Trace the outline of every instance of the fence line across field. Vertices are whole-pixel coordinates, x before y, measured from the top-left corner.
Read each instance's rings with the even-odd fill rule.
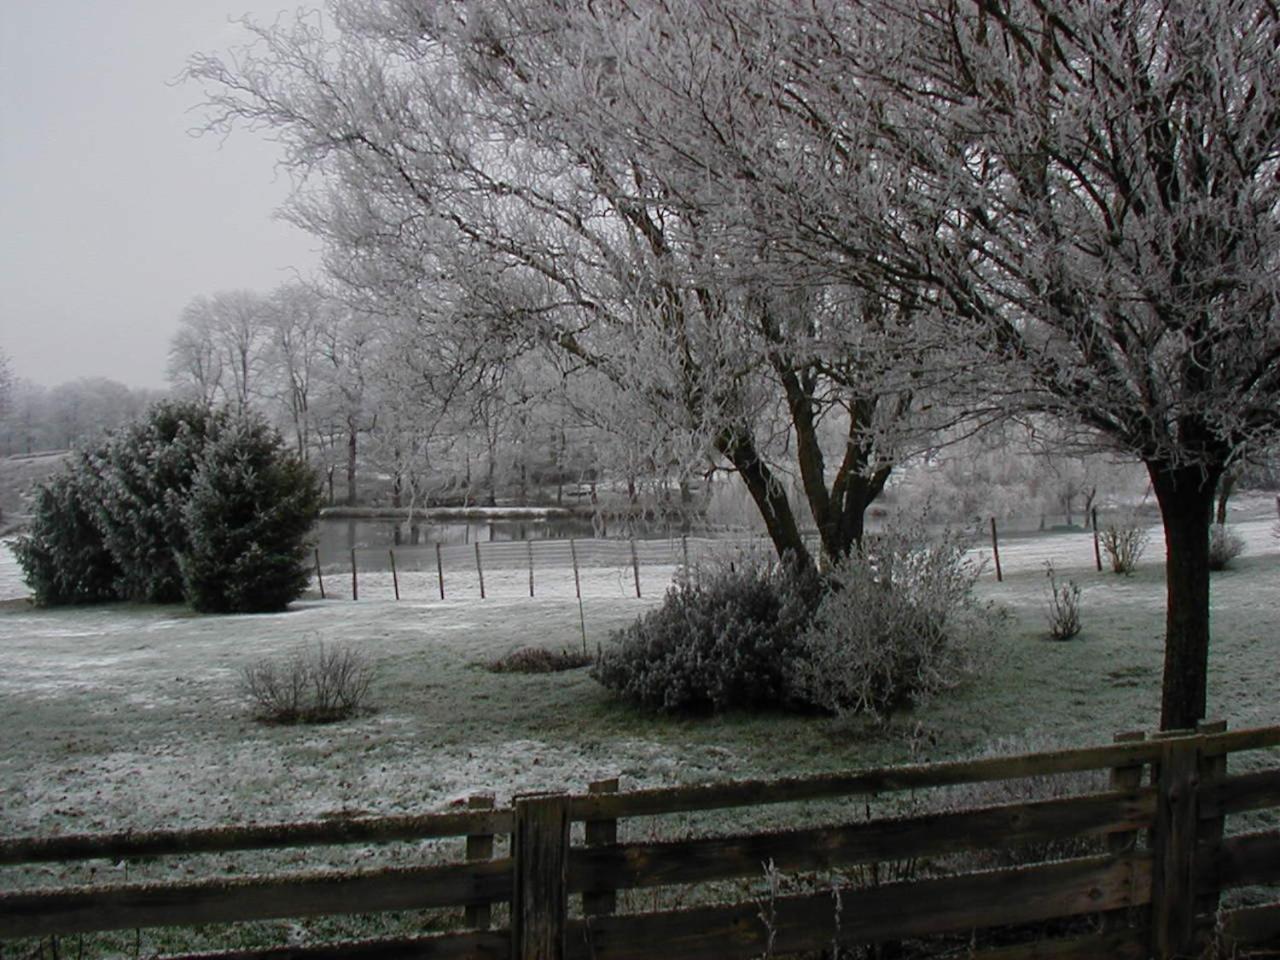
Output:
[[[741,556],[773,556],[770,540],[758,534],[722,537],[693,536],[640,539],[584,538],[553,538],[387,547],[353,548],[344,555],[315,555],[313,575],[316,588],[326,598],[421,600],[544,597],[579,599],[629,596],[639,598],[660,596],[684,571],[693,576],[710,567],[721,566]],[[1030,564],[1018,548],[1031,540],[1026,519],[1007,521],[991,517],[981,522],[982,536],[976,538],[971,552],[987,564],[985,575],[1002,581],[1006,574],[1041,568],[1043,557]],[[1056,564],[1102,569],[1095,528],[1050,529],[1033,538],[1041,545],[1037,558],[1048,548]],[[816,534],[805,539],[814,553],[820,548]]]

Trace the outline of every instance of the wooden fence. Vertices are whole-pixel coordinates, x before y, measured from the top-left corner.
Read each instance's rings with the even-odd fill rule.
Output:
[[[1280,726],[1232,732],[1218,724],[1150,739],[1134,733],[1102,747],[764,781],[747,781],[616,793],[616,782],[595,784],[587,794],[526,796],[496,810],[484,799],[459,812],[260,827],[252,826],[173,832],[0,840],[0,865],[106,858],[115,860],[201,852],[466,837],[466,855],[455,862],[303,876],[101,886],[0,893],[0,939],[119,929],[439,907],[463,908],[468,929],[401,939],[204,954],[205,958],[499,957],[517,960],[759,957],[908,939],[1093,917],[1056,940],[981,946],[964,955],[987,959],[1193,956],[1215,927],[1231,948],[1280,943],[1280,902],[1220,911],[1223,891],[1280,884],[1280,829],[1229,835],[1225,817],[1280,807],[1280,769],[1255,762],[1243,773],[1228,773],[1228,755],[1280,746]],[[926,815],[866,820],[852,812],[833,825],[668,840],[618,841],[618,820],[804,801],[831,801],[1087,770],[1109,770],[1109,789],[1097,793],[993,806],[946,807]],[[1098,838],[1098,855],[976,872],[929,872],[923,878],[884,884],[813,880],[806,892],[770,892],[737,902],[646,912],[620,911],[619,891],[793,874],[802,880],[820,872],[913,859],[951,857],[957,853],[1058,840],[1072,835]],[[507,904],[508,925],[491,930],[496,904]],[[494,857],[494,836],[511,835],[503,856]]]

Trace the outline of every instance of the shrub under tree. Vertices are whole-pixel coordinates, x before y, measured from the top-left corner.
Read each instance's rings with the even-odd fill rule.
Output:
[[[626,699],[648,707],[664,710],[718,710],[783,704],[788,699],[787,672],[797,642],[816,605],[821,591],[818,577],[811,567],[786,562],[772,565],[750,564],[712,574],[699,583],[683,582],[669,589],[664,603],[612,637],[593,673],[597,680]]]
[[[183,512],[187,542],[178,556],[186,597],[196,610],[208,612],[254,612],[280,610],[299,595],[308,583],[307,538],[321,505],[321,487],[314,473],[296,456],[285,450],[281,437],[262,420],[244,417],[230,423],[206,446]]]

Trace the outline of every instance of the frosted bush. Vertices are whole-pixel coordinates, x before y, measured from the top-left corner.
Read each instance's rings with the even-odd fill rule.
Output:
[[[1209,566],[1211,570],[1218,571],[1226,569],[1234,559],[1242,554],[1245,550],[1245,541],[1240,535],[1222,524],[1212,524],[1209,529]]]
[[[794,697],[836,714],[861,713],[883,718],[897,708],[921,702],[944,689],[953,688],[975,672],[979,647],[994,634],[1002,617],[992,606],[975,600],[972,590],[982,565],[966,558],[966,546],[954,532],[931,542],[918,525],[867,538],[864,545],[829,571],[828,590],[801,639],[792,663],[790,679]]]
[[[367,710],[367,697],[374,675],[374,668],[362,654],[346,646],[317,644],[314,648],[301,649],[284,659],[261,659],[247,666],[241,672],[241,692],[253,704],[257,718],[274,723],[324,723],[345,719]]]
[[[1131,517],[1124,520],[1110,523],[1099,534],[1100,543],[1108,556],[1114,573],[1128,575],[1132,573],[1146,548],[1149,538],[1149,533],[1145,525],[1136,517]]]

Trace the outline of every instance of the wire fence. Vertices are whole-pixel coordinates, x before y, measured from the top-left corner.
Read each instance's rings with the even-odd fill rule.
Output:
[[[588,538],[503,540],[372,548],[362,547],[314,557],[313,587],[326,598],[419,600],[468,599],[659,597],[682,575],[699,576],[702,571],[749,558],[768,558],[774,554],[770,541],[762,535],[743,534],[724,536],[692,536],[637,539]],[[1098,566],[1103,560],[1092,527],[1081,527],[1082,518],[1040,516],[1005,519],[976,519],[964,526],[972,541],[971,554],[995,580],[1014,572],[1042,571],[1046,558],[1065,568]],[[805,539],[814,554],[820,548],[816,533]]]

